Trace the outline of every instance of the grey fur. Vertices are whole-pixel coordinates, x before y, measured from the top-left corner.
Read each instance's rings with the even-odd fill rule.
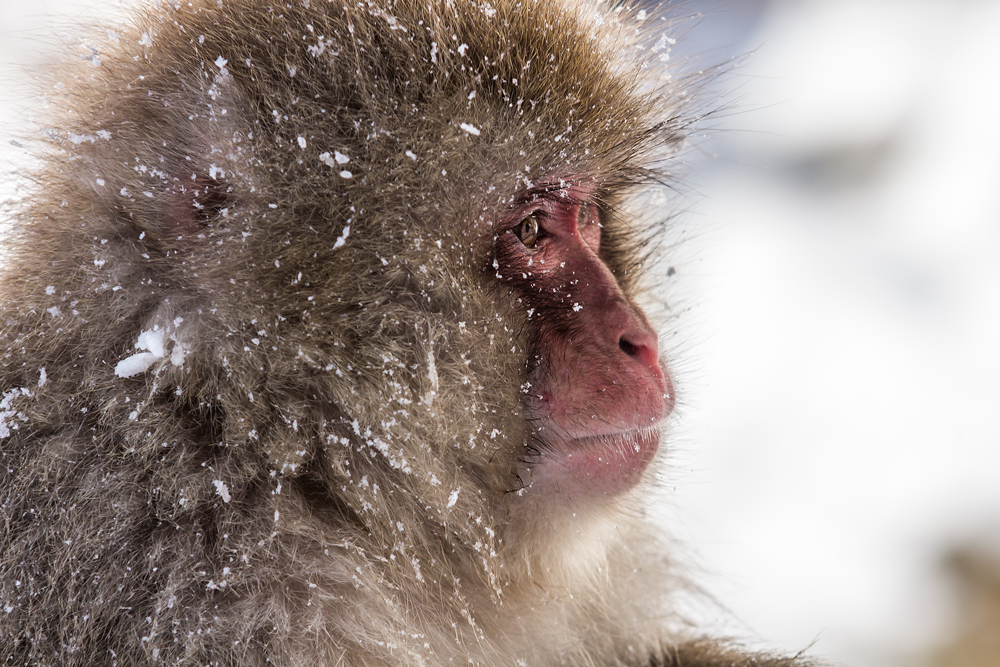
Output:
[[[684,136],[689,115],[676,89],[645,59],[631,12],[542,2],[447,0],[354,3],[343,0],[207,0],[169,3],[141,12],[99,58],[61,71],[32,195],[13,217],[1,283],[0,656],[6,665],[608,665],[792,665],[732,652],[717,642],[687,643],[669,603],[678,583],[641,515],[641,491],[577,506],[519,488],[514,469],[527,444],[519,400],[532,344],[525,308],[493,279],[489,265],[492,226],[532,181],[583,173],[603,184],[610,212],[636,186],[662,178],[662,161]],[[634,290],[644,238],[658,234],[612,214],[606,228],[608,261],[622,285]]]

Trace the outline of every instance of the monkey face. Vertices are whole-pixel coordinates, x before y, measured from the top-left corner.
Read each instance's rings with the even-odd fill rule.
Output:
[[[656,452],[660,437],[659,422],[673,409],[673,387],[659,360],[657,337],[640,308],[626,296],[602,258],[603,225],[592,184],[563,179],[556,186],[544,186],[527,196],[525,203],[502,223],[495,238],[496,278],[509,285],[528,304],[528,317],[535,332],[532,368],[522,388],[526,419],[532,424],[532,444],[517,471],[522,483],[592,495],[616,494],[633,487]]]

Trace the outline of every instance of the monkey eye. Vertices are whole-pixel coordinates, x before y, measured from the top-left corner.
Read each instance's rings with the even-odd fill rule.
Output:
[[[524,218],[513,231],[523,245],[529,248],[534,248],[543,231],[540,225],[537,213],[533,213]]]

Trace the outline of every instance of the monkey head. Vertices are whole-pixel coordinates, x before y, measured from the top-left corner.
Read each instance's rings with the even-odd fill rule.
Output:
[[[662,615],[639,603],[669,584],[635,580],[632,573],[661,558],[652,539],[624,540],[629,529],[645,534],[635,506],[675,398],[653,328],[635,301],[662,226],[629,215],[633,195],[668,178],[663,166],[686,135],[690,104],[661,62],[665,42],[644,12],[550,0],[498,1],[194,0],[147,6],[91,60],[64,64],[48,96],[54,119],[43,134],[32,189],[7,234],[3,278],[0,504],[7,518],[0,547],[0,597],[12,612],[0,618],[0,637],[23,662],[93,664],[115,651],[125,664],[246,654],[246,664],[513,664],[522,657],[593,664],[628,650],[635,636],[658,642]]]
[[[238,443],[259,437],[277,470],[294,471],[311,462],[345,476],[338,484],[349,489],[360,476],[408,468],[419,472],[391,484],[422,487],[447,507],[455,487],[481,489],[480,502],[499,505],[530,495],[562,498],[566,504],[610,502],[636,485],[658,448],[661,422],[673,406],[673,388],[659,356],[656,334],[633,299],[642,261],[642,232],[622,204],[635,190],[660,178],[653,163],[680,139],[682,118],[668,89],[651,86],[657,71],[648,60],[624,61],[621,50],[642,44],[625,23],[599,27],[592,17],[551,2],[454,11],[434,4],[425,8],[290,5],[278,12],[267,2],[229,2],[220,7],[208,2],[150,14],[137,54],[108,55],[98,76],[113,100],[86,116],[70,109],[66,135],[110,138],[63,145],[94,172],[75,199],[111,212],[89,272],[99,285],[131,280],[128,293],[107,295],[127,312],[147,312],[140,329],[159,327],[191,350],[184,365],[157,367],[190,403],[213,407],[220,438]],[[315,426],[308,446],[284,432],[290,423]],[[240,16],[269,17],[267,31],[242,24]],[[134,346],[136,333],[120,333],[119,346]],[[148,377],[135,377],[123,385],[147,389]]]

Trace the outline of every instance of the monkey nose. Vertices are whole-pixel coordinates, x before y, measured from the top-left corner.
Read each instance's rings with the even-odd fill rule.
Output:
[[[662,382],[664,376],[659,360],[657,336],[645,322],[637,322],[626,328],[619,334],[618,343],[619,349],[629,357],[644,366],[652,375],[656,379]]]

